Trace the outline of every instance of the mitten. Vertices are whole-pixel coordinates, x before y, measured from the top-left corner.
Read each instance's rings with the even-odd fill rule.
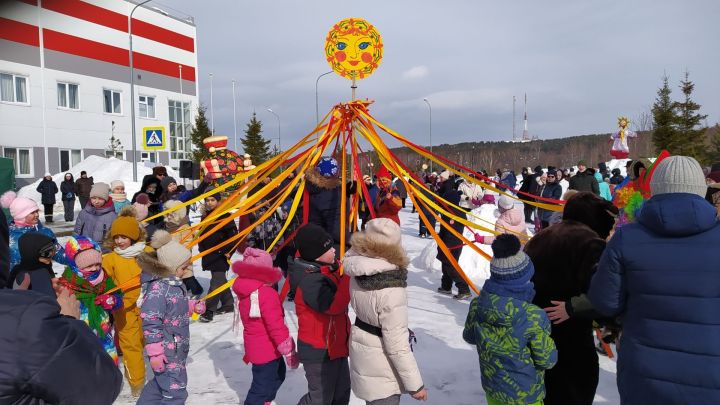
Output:
[[[291,354],[284,356],[287,367],[291,369],[297,369],[299,366],[299,358],[297,353],[294,349]]]
[[[291,336],[290,336],[277,347],[278,352],[284,356],[287,366],[291,369],[295,369],[299,367],[299,359],[297,353],[295,349],[295,343]]]
[[[165,355],[163,346],[161,342],[149,344],[144,347],[149,358],[150,364],[154,372],[161,373],[165,371],[165,365],[168,361]]]
[[[205,301],[201,300],[190,300],[188,301],[189,311],[188,316],[192,316],[193,313],[200,315],[204,314],[206,311],[206,305]]]
[[[485,242],[485,237],[482,235],[475,233],[474,236],[474,241],[478,243],[484,244]]]
[[[116,299],[113,295],[107,294],[103,294],[98,296],[97,296],[94,302],[96,305],[100,305],[103,309],[107,310],[111,310],[115,305],[116,303]]]

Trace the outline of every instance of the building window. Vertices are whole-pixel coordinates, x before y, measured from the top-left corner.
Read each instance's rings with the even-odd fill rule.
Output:
[[[103,92],[104,98],[104,112],[111,114],[122,114],[121,101],[121,94],[119,91],[104,89]]]
[[[69,171],[71,168],[81,162],[82,159],[81,156],[82,155],[81,150],[60,150],[60,171],[63,172]]]
[[[150,118],[155,119],[155,97],[145,96],[139,96],[139,116],[143,118]]]
[[[72,109],[79,110],[79,99],[78,86],[77,84],[63,83],[58,82],[57,85],[57,92],[58,96],[57,101],[58,107],[67,108]]]
[[[146,162],[157,163],[157,153],[153,152],[141,152],[141,160],[142,162]]]
[[[192,125],[190,110],[190,103],[178,101],[169,100],[169,127],[170,159],[189,159],[192,151],[190,134]]]
[[[17,176],[32,177],[31,162],[31,150],[28,148],[14,148],[4,147],[4,157],[7,158],[12,159],[14,163],[14,169]]]
[[[0,100],[6,102],[28,104],[27,91],[27,77],[4,73],[0,73]]]

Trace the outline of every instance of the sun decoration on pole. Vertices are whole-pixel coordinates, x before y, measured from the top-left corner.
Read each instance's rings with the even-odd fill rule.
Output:
[[[383,54],[383,46],[381,36],[374,26],[363,19],[355,18],[350,18],[341,21],[334,25],[327,35],[325,46],[326,59],[334,71],[341,76],[351,80],[362,79],[372,74],[379,65]]]

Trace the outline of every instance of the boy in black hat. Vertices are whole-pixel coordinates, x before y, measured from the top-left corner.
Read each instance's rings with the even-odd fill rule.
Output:
[[[53,288],[52,281],[55,275],[52,269],[52,259],[57,251],[57,243],[55,239],[39,232],[27,232],[20,237],[18,241],[18,245],[21,258],[20,262],[12,268],[8,285],[15,289],[26,289],[41,293],[55,298],[56,294]]]
[[[295,298],[296,311],[298,318],[298,352],[300,361],[304,366],[308,383],[308,393],[300,399],[298,405],[348,404],[350,397],[350,379],[348,363],[349,350],[348,345],[350,322],[348,315],[349,296],[349,277],[339,273],[339,263],[335,260],[334,240],[322,227],[309,223],[300,228],[294,240],[300,255],[290,273],[291,287],[296,289]]]

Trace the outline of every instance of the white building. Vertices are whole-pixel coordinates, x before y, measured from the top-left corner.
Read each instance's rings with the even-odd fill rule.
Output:
[[[49,172],[64,172],[89,155],[115,155],[132,161],[129,42],[129,15],[136,3],[123,0],[12,0],[0,2],[0,154],[14,160],[18,188]],[[192,18],[161,10],[149,3],[136,9],[132,20],[136,121],[137,160],[157,162],[177,168],[180,160],[188,158],[191,149],[190,134],[198,104],[196,28]],[[112,135],[122,143],[122,150],[113,152],[109,147]],[[162,145],[144,145],[148,137],[156,141],[161,134]]]

